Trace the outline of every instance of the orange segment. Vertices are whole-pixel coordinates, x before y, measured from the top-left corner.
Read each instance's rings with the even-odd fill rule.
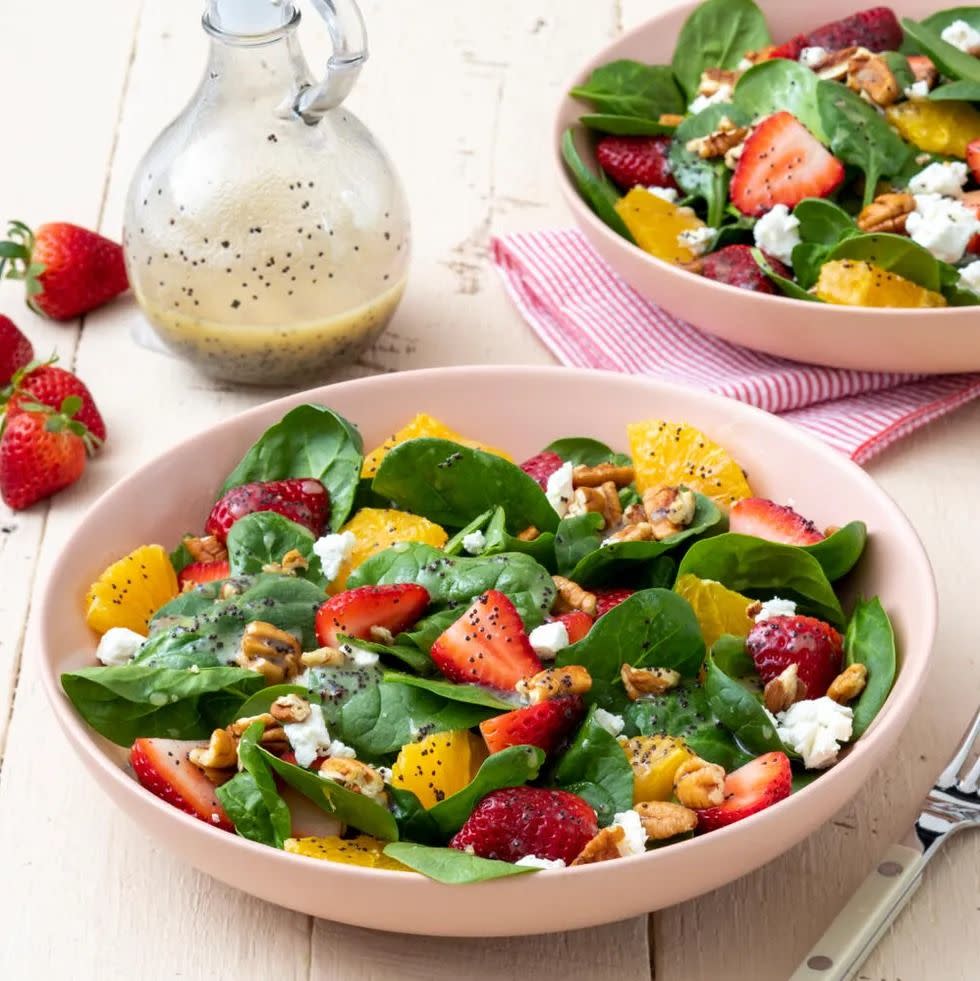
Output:
[[[162,606],[178,594],[177,578],[167,552],[159,545],[147,545],[139,548],[110,565],[90,587],[86,599],[86,619],[90,627],[102,635],[113,627],[124,627],[146,635],[151,616]]]
[[[819,298],[831,304],[852,305],[867,307],[903,307],[907,308],[944,307],[948,303],[943,295],[929,290],[911,281],[868,262],[852,260],[836,260],[823,264],[815,291]]]
[[[396,446],[411,439],[424,437],[439,438],[453,441],[469,447],[482,450],[511,460],[510,455],[495,447],[464,437],[437,419],[425,413],[420,413],[404,427],[384,441],[381,445],[365,457],[361,473],[361,477],[373,477],[386,453]]]
[[[755,623],[746,610],[753,601],[713,580],[703,580],[691,574],[686,574],[677,579],[674,590],[689,603],[698,619],[705,642],[709,648],[722,634],[729,634],[746,637]]]
[[[383,854],[384,842],[366,835],[360,835],[346,840],[336,836],[320,837],[290,838],[284,842],[284,850],[290,853],[322,860],[363,867],[409,872],[413,871],[401,863]]]
[[[935,101],[927,100],[904,101],[885,110],[885,118],[896,128],[902,137],[923,151],[962,159],[966,157],[967,146],[971,141],[980,137],[980,112],[969,102],[950,100]]]
[[[641,493],[651,487],[684,485],[710,498],[726,512],[734,501],[753,496],[745,475],[735,460],[721,447],[690,425],[662,420],[652,420],[630,424],[627,429],[635,471],[636,486]]]
[[[673,795],[673,781],[676,771],[682,763],[694,756],[683,740],[671,736],[657,734],[630,738],[623,743],[623,749],[634,773],[634,804],[647,801],[669,801]]]
[[[487,750],[482,740],[467,730],[457,730],[432,734],[419,742],[403,746],[392,768],[391,786],[404,788],[414,793],[425,807],[429,808],[462,789],[470,783],[487,755]]]
[[[673,263],[685,263],[693,261],[697,256],[693,250],[679,242],[678,237],[681,233],[705,227],[705,223],[696,216],[692,209],[675,205],[641,187],[635,187],[616,203],[615,209],[630,231],[639,247],[645,251],[665,261]]]

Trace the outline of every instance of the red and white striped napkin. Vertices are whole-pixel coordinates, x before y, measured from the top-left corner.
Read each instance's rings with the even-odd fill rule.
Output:
[[[516,305],[539,337],[564,364],[647,375],[729,396],[784,416],[862,464],[902,437],[980,395],[980,374],[934,376],[836,369],[793,362],[740,347],[703,333],[647,301],[617,276],[575,229],[504,235],[492,241],[493,258]]]

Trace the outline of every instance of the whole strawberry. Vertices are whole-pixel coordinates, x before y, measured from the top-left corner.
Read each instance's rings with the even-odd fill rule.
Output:
[[[794,615],[772,617],[761,621],[754,626],[746,639],[746,647],[763,682],[767,683],[792,664],[797,664],[799,680],[806,686],[805,698],[812,699],[822,697],[836,676],[840,673],[842,664],[842,639],[840,634],[827,623],[811,617]]]
[[[214,535],[224,544],[229,530],[236,521],[249,514],[261,511],[273,511],[305,527],[319,537],[324,531],[329,513],[329,498],[327,490],[319,480],[308,478],[291,478],[277,481],[257,482],[241,485],[230,490],[214,505],[205,525],[206,534]]]
[[[460,830],[451,841],[449,847],[461,850],[471,850],[477,856],[514,863],[528,855],[571,863],[598,831],[596,814],[590,805],[580,797],[566,791],[522,786],[493,791],[480,801]]]
[[[75,396],[67,398],[57,413],[45,408],[39,411],[24,411],[8,421],[0,441],[0,491],[5,502],[14,510],[21,510],[77,481],[84,471],[87,445],[91,438],[84,426],[73,417],[81,407],[81,400]]]
[[[7,278],[22,279],[26,282],[28,303],[37,312],[57,320],[68,320],[95,309],[129,288],[121,246],[99,234],[69,223],[54,223],[42,225],[34,232],[22,222],[13,221],[8,230],[9,241],[0,243],[0,276],[6,264],[12,265]]]
[[[9,318],[0,313],[0,387],[8,384],[16,373],[30,362],[34,355],[32,344]]]
[[[629,189],[635,186],[653,186],[677,189],[677,185],[672,175],[669,159],[671,140],[668,136],[605,136],[599,142],[596,149],[597,160],[603,170],[616,184],[625,189]]]
[[[520,469],[536,480],[543,490],[547,488],[548,478],[562,466],[564,461],[558,454],[548,451],[539,453],[520,464]]]
[[[87,386],[73,373],[48,362],[44,364],[30,365],[14,376],[11,395],[7,407],[7,419],[12,419],[25,410],[24,406],[33,403],[44,405],[52,409],[59,409],[67,397],[78,397],[81,401],[81,406],[74,418],[85,426],[88,431],[100,444],[104,442],[107,434],[104,421]]]

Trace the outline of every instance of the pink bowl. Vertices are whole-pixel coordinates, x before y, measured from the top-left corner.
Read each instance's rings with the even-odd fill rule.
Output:
[[[635,377],[555,368],[505,366],[425,370],[348,382],[301,393],[248,411],[187,440],[120,482],[100,499],[81,522],[47,581],[41,604],[42,675],[54,712],[85,767],[118,807],[183,859],[221,880],[260,898],[316,916],[367,927],[421,934],[476,936],[525,934],[569,929],[609,922],[683,901],[726,883],[776,857],[826,821],[855,794],[892,748],[914,705],[926,670],[936,622],[934,583],[926,555],[912,527],[891,499],[856,465],[778,418],[730,400]],[[561,435],[591,435],[623,448],[627,422],[659,417],[691,421],[730,449],[747,469],[757,492],[783,499],[791,498],[822,527],[860,517],[869,524],[871,543],[852,585],[853,591],[880,595],[896,626],[902,665],[893,692],[873,725],[838,766],[786,801],[726,829],[638,857],[557,872],[545,872],[469,886],[445,886],[413,874],[360,869],[293,856],[214,829],[149,795],[124,771],[125,752],[87,729],[60,689],[59,673],[93,663],[95,639],[83,621],[82,604],[87,586],[109,562],[144,542],[175,543],[188,528],[199,527],[223,478],[254,439],[293,405],[310,400],[328,404],[357,423],[370,447],[420,410],[431,413],[467,434],[510,449],[520,459]]]
[[[708,333],[763,352],[795,360],[852,369],[936,373],[980,370],[980,307],[929,309],[875,309],[812,303],[742,290],[692,274],[651,256],[609,229],[582,200],[561,159],[561,136],[588,108],[566,94],[559,106],[554,131],[554,148],[559,184],[574,219],[596,251],[628,283],[644,297]],[[698,3],[691,1],[659,14],[603,48],[576,72],[563,91],[582,83],[597,66],[619,59],[669,64],[680,27]],[[828,0],[817,7],[780,0],[758,0],[776,41],[852,13],[863,6],[852,0]],[[919,19],[940,8],[936,0],[901,0],[891,5],[898,15]],[[598,170],[586,130],[577,125],[575,141],[581,155],[594,171]]]

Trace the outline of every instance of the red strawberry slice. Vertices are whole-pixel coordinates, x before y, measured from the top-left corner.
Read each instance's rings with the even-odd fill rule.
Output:
[[[787,41],[773,48],[769,53],[769,58],[774,59],[783,59],[797,61],[803,49],[808,46],[807,38],[804,34],[799,34]]]
[[[966,193],[962,196],[961,201],[965,206],[973,210],[978,219],[980,219],[980,190],[974,190]],[[971,254],[980,254],[980,232],[971,239],[966,251]]]
[[[827,623],[811,617],[794,615],[770,617],[756,624],[746,638],[746,647],[763,682],[767,683],[792,664],[797,664],[799,678],[806,686],[806,698],[813,699],[822,697],[842,667],[842,639],[840,634]]]
[[[573,644],[582,639],[587,635],[594,622],[593,618],[583,611],[574,611],[551,617],[553,621],[564,623],[568,637],[569,644]]]
[[[677,185],[672,175],[669,159],[671,138],[667,136],[605,136],[597,143],[596,154],[598,163],[614,182],[626,190],[638,185],[646,187],[653,186],[677,189]]]
[[[249,514],[262,511],[273,511],[307,528],[316,536],[322,535],[329,515],[329,496],[327,490],[319,480],[311,478],[290,478],[284,480],[243,484],[228,491],[214,506],[205,525],[206,534],[215,535],[223,544],[231,527],[239,519]]]
[[[966,161],[971,172],[974,181],[980,184],[980,139],[974,139],[967,145],[966,152]]]
[[[790,760],[784,752],[774,751],[758,757],[727,775],[724,786],[725,799],[722,804],[697,811],[698,827],[700,831],[711,831],[728,825],[757,813],[789,796],[791,792],[792,776]]]
[[[515,862],[528,855],[571,863],[598,831],[596,815],[591,806],[581,798],[567,791],[521,786],[492,791],[479,802],[461,829],[449,843],[449,847],[461,850],[469,850],[480,857]]]
[[[823,540],[825,536],[816,528],[813,522],[803,517],[790,507],[777,504],[770,500],[759,498],[748,498],[736,502],[731,508],[729,515],[729,528],[731,532],[757,537],[774,542],[799,546],[810,545]]]
[[[230,567],[228,561],[213,561],[209,562],[192,562],[178,573],[178,584],[182,592],[204,583],[224,579],[230,577]]]
[[[510,599],[499,591],[491,590],[477,598],[464,614],[437,639],[431,649],[432,659],[441,672],[450,680],[461,683],[475,683],[503,690],[513,690],[517,682],[540,671],[542,666],[530,643],[519,614]]]
[[[556,751],[580,722],[585,712],[585,706],[581,696],[573,694],[561,696],[494,717],[480,724],[480,730],[490,753],[495,753],[511,746],[524,745],[536,746],[550,754]]]
[[[215,796],[215,787],[202,771],[188,760],[188,750],[207,744],[201,742],[153,738],[140,738],[135,741],[130,751],[130,763],[140,784],[152,793],[181,810],[213,826],[228,831],[235,831],[234,826]]]
[[[596,597],[597,601],[596,618],[600,617],[630,597],[636,591],[631,589],[618,587],[600,587],[591,590]]]
[[[548,451],[544,451],[524,461],[519,468],[536,480],[543,490],[547,488],[548,478],[562,466],[564,462],[558,454]]]
[[[76,396],[81,400],[81,407],[74,416],[101,443],[105,441],[107,433],[104,421],[87,386],[73,373],[49,363],[31,366],[13,378],[14,391],[7,406],[7,415],[9,420],[25,411],[24,405],[32,402],[42,404],[56,410],[61,406],[66,398]]]
[[[895,51],[901,46],[904,36],[903,31],[893,11],[889,7],[879,6],[858,12],[829,23],[805,34],[805,46],[821,47],[834,52],[852,46],[862,46],[874,52]]]
[[[805,198],[828,196],[841,185],[845,176],[844,166],[789,112],[781,111],[765,119],[757,125],[746,140],[731,182],[730,190],[732,202],[746,215],[760,216],[779,203],[791,208]]]
[[[410,583],[365,586],[345,591],[332,597],[321,606],[316,614],[315,627],[320,645],[337,648],[340,644],[340,634],[366,641],[372,639],[372,627],[381,627],[394,635],[408,629],[421,617],[430,601],[429,593],[423,586]]]
[[[705,256],[701,264],[701,274],[706,277],[742,289],[771,294],[779,291],[753,258],[751,246],[741,244],[733,244]],[[776,258],[767,255],[766,258],[776,273],[788,278],[792,278],[793,272]]]
[[[33,346],[27,338],[9,318],[0,313],[0,386],[6,385],[20,369],[24,368],[34,357]]]

